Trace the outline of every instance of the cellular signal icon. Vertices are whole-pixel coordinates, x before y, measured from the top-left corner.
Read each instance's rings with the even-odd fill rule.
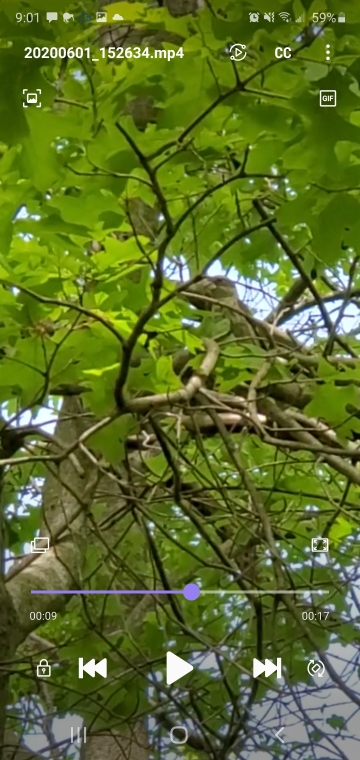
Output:
[[[305,13],[301,14],[296,20],[296,23],[305,23]]]

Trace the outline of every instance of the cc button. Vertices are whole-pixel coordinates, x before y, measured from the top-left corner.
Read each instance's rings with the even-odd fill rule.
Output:
[[[277,47],[275,50],[275,57],[278,59],[283,59],[281,58],[290,59],[292,56],[292,49],[289,47]]]

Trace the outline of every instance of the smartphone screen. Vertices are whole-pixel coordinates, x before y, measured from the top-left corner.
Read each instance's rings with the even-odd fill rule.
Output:
[[[356,760],[360,754],[359,683],[360,291],[360,6],[355,0],[272,0],[139,0],[135,2],[0,0],[0,538],[0,760]]]

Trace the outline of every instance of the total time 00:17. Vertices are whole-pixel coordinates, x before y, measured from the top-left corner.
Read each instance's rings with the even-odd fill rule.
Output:
[[[306,611],[302,612],[302,619],[305,620],[313,621],[318,620],[327,620],[327,619],[329,615],[329,611],[320,611],[322,610],[315,611],[309,610],[311,611]]]
[[[142,57],[171,60],[177,57],[184,58],[184,50],[180,46],[177,50],[171,49],[155,49],[135,47],[129,47],[125,48],[119,47],[115,47],[101,48],[96,51],[92,51],[90,47],[83,48],[81,47],[39,47],[25,47],[25,58],[46,59],[66,58],[69,59],[75,58],[80,59],[84,57],[90,59],[100,54],[101,58],[108,59],[128,59],[133,58],[138,59]]]

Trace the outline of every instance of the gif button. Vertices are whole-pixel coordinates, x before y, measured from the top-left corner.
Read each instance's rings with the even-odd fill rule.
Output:
[[[320,93],[320,106],[323,107],[334,107],[336,106],[337,98],[337,94],[336,90],[321,90]]]

